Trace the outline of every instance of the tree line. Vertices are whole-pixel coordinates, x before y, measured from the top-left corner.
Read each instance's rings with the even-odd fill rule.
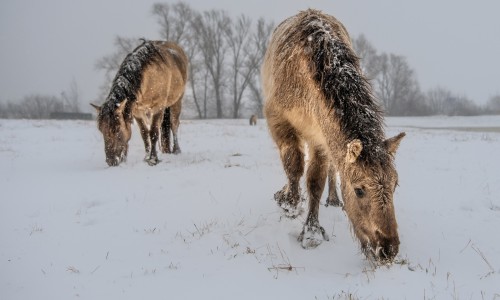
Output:
[[[187,90],[183,102],[183,114],[197,118],[234,118],[245,117],[250,114],[261,115],[263,103],[260,84],[260,67],[266,48],[266,44],[275,25],[261,18],[254,22],[247,16],[243,15],[233,18],[224,10],[213,10],[198,12],[182,1],[174,4],[162,3],[153,4],[152,14],[156,19],[160,29],[160,35],[162,39],[176,42],[182,46],[189,58],[189,80]],[[140,41],[136,38],[129,38],[117,36],[115,40],[116,51],[99,59],[96,64],[97,69],[105,71],[106,81],[100,90],[103,100],[108,93],[110,84],[124,57],[136,47]]]
[[[202,118],[237,118],[255,114],[262,116],[263,98],[260,85],[260,68],[269,38],[275,25],[261,18],[255,23],[248,17],[244,15],[234,18],[223,10],[196,11],[183,1],[174,4],[158,3],[153,5],[152,14],[156,19],[159,26],[162,39],[174,41],[180,44],[186,51],[190,60],[190,82],[184,101],[187,105],[185,109],[191,117]],[[391,53],[379,52],[363,34],[352,39],[354,49],[361,60],[362,69],[372,84],[375,95],[387,114],[392,116],[459,115],[475,115],[493,113],[500,113],[500,95],[492,97],[486,105],[481,107],[465,96],[456,94],[443,87],[437,87],[425,92],[421,91],[416,74],[404,56]],[[115,39],[116,52],[100,59],[96,65],[98,69],[106,71],[106,83],[102,89],[104,98],[108,91],[110,83],[122,59],[138,44],[138,39],[119,37]]]
[[[396,116],[423,116],[428,115],[467,116],[485,114],[500,114],[500,95],[493,96],[485,106],[481,107],[464,95],[455,94],[451,91],[443,87],[435,87],[425,92],[421,91],[415,72],[410,66],[404,56],[391,53],[379,53],[376,49],[367,39],[364,35],[361,35],[353,40],[353,46],[357,54],[361,59],[361,66],[365,74],[371,81],[376,96],[385,110],[387,115]]]
[[[0,118],[27,119],[51,119],[54,113],[81,113],[80,102],[78,88],[76,81],[73,80],[70,85],[69,90],[61,92],[59,96],[52,95],[32,94],[23,97],[20,102],[9,101],[5,103],[0,103]]]
[[[188,118],[234,118],[247,117],[252,114],[262,117],[263,98],[260,80],[260,68],[266,49],[267,43],[274,28],[274,23],[261,18],[255,21],[243,14],[234,18],[225,11],[218,9],[197,11],[183,1],[172,4],[166,3],[157,3],[152,6],[151,13],[157,22],[161,39],[173,41],[181,45],[189,58],[189,81],[183,103],[183,117]],[[437,87],[424,92],[420,87],[416,74],[404,56],[391,53],[379,52],[363,34],[352,39],[353,47],[360,58],[362,70],[373,86],[373,92],[388,116],[462,115],[500,114],[500,95],[493,96],[485,106],[480,106],[464,95],[456,94],[443,87]],[[31,95],[24,97],[20,103],[8,102],[0,105],[0,118],[47,118],[52,111],[79,112],[77,84],[73,82],[69,91],[57,96]],[[104,100],[108,94],[111,83],[122,61],[140,42],[139,38],[117,36],[114,41],[115,52],[98,59],[95,66],[97,70],[104,71],[105,79],[100,89],[100,99]]]

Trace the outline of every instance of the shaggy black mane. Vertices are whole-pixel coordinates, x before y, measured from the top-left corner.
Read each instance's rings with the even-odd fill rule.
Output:
[[[358,139],[363,143],[363,149],[360,158],[366,161],[385,161],[388,153],[382,149],[384,135],[383,131],[382,110],[373,96],[371,86],[360,72],[359,59],[350,47],[340,40],[334,33],[328,21],[315,11],[309,11],[299,26],[302,35],[301,39],[310,59],[310,66],[314,79],[318,84],[324,95],[331,104],[332,109],[340,121],[341,128],[349,140]]]
[[[163,59],[162,56],[155,46],[153,42],[142,39],[142,43],[126,56],[119,68],[119,69],[114,79],[108,96],[106,102],[103,106],[103,110],[109,110],[109,113],[113,112],[124,100],[128,100],[129,103],[135,101],[142,82],[142,74],[148,65],[161,59]],[[103,111],[104,115],[107,111]]]

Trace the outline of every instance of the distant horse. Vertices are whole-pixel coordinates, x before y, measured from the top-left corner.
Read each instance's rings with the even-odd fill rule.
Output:
[[[267,50],[262,68],[263,87],[266,100],[264,111],[272,137],[277,144],[288,183],[273,196],[286,215],[293,218],[300,214],[301,198],[299,180],[304,172],[304,144],[307,144],[309,160],[306,179],[309,202],[308,215],[298,239],[304,248],[315,247],[328,238],[318,219],[319,204],[328,174],[335,187],[335,172],[340,174],[344,208],[365,255],[378,261],[392,261],[399,249],[399,240],[393,202],[393,194],[398,183],[398,177],[394,164],[394,156],[404,133],[385,140],[383,129],[382,112],[373,96],[371,86],[362,75],[358,58],[353,51],[348,33],[342,24],[333,17],[316,10],[307,10],[285,20],[274,31]],[[340,205],[334,190],[329,194],[334,194],[328,202]]]
[[[156,165],[159,161],[156,149],[156,144],[161,135],[160,147],[163,153],[180,153],[177,135],[182,104],[181,100],[184,94],[187,77],[188,58],[180,46],[172,42],[156,41],[147,41],[143,40],[142,44],[129,53],[122,63],[115,77],[108,97],[102,106],[91,104],[98,112],[97,121],[98,127],[104,138],[106,161],[109,166],[116,166],[127,158],[128,144],[131,137],[131,125],[133,118],[137,121],[144,143],[146,152],[145,161],[150,165]],[[172,131],[173,141],[173,149],[170,151],[170,131]]]
[[[249,120],[249,124],[252,126],[253,126],[257,124],[257,117],[255,114],[251,116]]]

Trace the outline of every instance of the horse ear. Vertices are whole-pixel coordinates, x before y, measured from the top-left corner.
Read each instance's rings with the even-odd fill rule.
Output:
[[[101,109],[101,107],[96,105],[92,103],[90,103],[91,106],[96,109],[97,112],[99,113]]]
[[[395,136],[384,141],[384,145],[390,154],[394,156],[398,148],[403,137],[405,137],[406,133],[404,132],[401,133]]]
[[[347,144],[347,148],[346,161],[349,163],[354,163],[361,153],[361,152],[363,148],[361,141],[358,139],[354,139],[354,140]]]

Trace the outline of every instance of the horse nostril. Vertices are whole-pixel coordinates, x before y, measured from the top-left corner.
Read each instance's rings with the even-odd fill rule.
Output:
[[[388,236],[384,234],[380,231],[376,229],[375,234],[378,244],[377,242],[378,247],[377,248],[376,255],[377,259],[382,260],[392,260],[398,254],[399,248],[399,239],[397,236],[393,237]]]

